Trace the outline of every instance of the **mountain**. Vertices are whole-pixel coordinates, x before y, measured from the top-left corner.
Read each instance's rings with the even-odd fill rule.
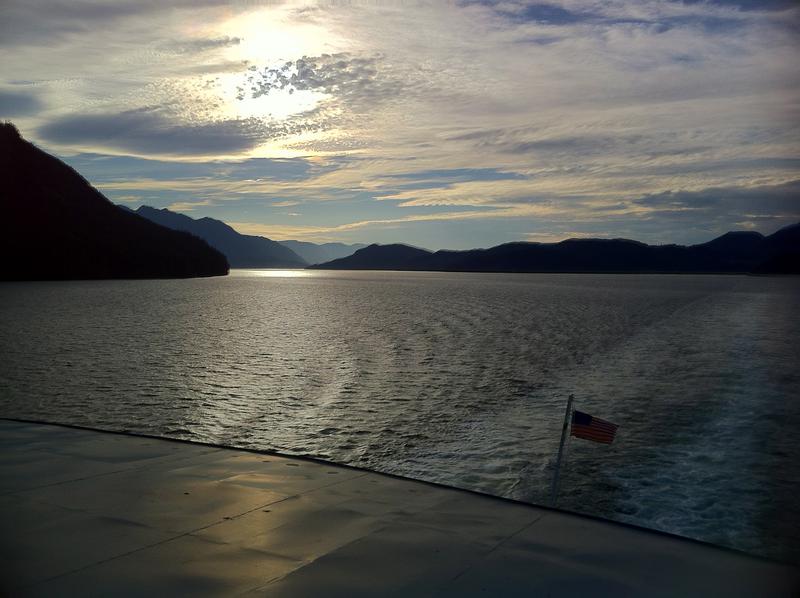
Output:
[[[363,244],[328,243],[318,244],[293,240],[279,241],[279,243],[291,249],[309,264],[318,264],[345,257],[352,255],[356,251],[367,246]]]
[[[3,256],[0,280],[137,278],[161,278],[226,275],[229,266],[224,256],[196,237],[164,228],[138,216],[118,209],[73,169],[25,140],[11,123],[0,123],[0,178],[2,185],[0,196],[0,250]]]
[[[707,243],[690,246],[670,245],[654,246],[626,239],[570,239],[557,243],[509,243],[490,248],[461,251],[444,250],[432,252],[403,245],[372,245],[356,252],[351,256],[312,267],[323,269],[367,269],[506,272],[704,272],[800,273],[800,223],[785,228],[767,237],[755,232],[730,232]]]
[[[165,209],[157,209],[147,206],[140,206],[135,213],[151,221],[171,229],[190,233],[202,239],[226,256],[231,268],[296,268],[305,267],[308,262],[284,245],[265,237],[240,234],[224,222],[206,217],[197,219]]]
[[[426,270],[427,259],[432,255],[429,251],[402,244],[395,244],[385,245],[373,244],[355,252],[350,256],[319,265],[311,266],[311,268],[326,269],[379,270],[383,269],[390,270]]]
[[[755,270],[756,273],[763,274],[775,273],[780,274],[800,274],[800,223],[783,228],[765,239],[767,257]]]

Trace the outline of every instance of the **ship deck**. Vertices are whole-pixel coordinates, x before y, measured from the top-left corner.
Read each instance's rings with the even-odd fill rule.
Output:
[[[162,439],[0,419],[0,594],[19,596],[103,595],[126,596],[570,596],[790,596],[799,587],[797,570],[786,565],[647,530],[459,490],[318,461]]]

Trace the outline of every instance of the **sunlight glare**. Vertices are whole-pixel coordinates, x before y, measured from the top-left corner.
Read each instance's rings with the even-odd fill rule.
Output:
[[[313,23],[292,21],[291,16],[286,7],[277,6],[245,12],[232,18],[221,25],[221,35],[239,38],[240,43],[230,48],[231,58],[254,64],[260,64],[290,60],[294,60],[303,56],[313,56],[328,52],[336,52],[340,45],[326,29]]]
[[[243,63],[242,72],[222,74],[218,79],[219,90],[224,100],[224,110],[228,118],[268,118],[278,121],[315,109],[327,96],[321,93],[307,90],[272,89],[268,94],[253,98],[246,77],[253,74],[245,69],[252,66],[260,71],[280,66],[303,57],[341,51],[344,44],[323,27],[313,23],[294,22],[290,11],[284,5],[245,11],[220,24],[218,34],[226,37],[237,38],[241,41],[226,50],[227,58]],[[239,87],[246,91],[243,99],[237,99]]]
[[[239,273],[244,276],[249,277],[287,278],[294,278],[309,277],[314,274],[310,271],[299,269],[250,269],[248,270],[241,270]]]

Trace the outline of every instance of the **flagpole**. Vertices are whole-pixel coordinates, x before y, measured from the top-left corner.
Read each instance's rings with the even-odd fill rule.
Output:
[[[559,448],[557,456],[551,490],[551,498],[550,503],[551,507],[555,507],[557,498],[560,470],[565,443],[567,437],[574,395],[570,394],[568,400],[563,425]]]

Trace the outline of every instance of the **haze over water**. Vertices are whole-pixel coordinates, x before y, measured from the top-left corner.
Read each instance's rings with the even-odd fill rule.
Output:
[[[560,507],[642,525],[785,560],[800,561],[800,513],[795,494],[800,485],[800,451],[795,440],[800,424],[800,359],[795,344],[800,335],[800,279],[737,276],[551,275],[301,271],[233,271],[230,277],[186,280],[13,283],[0,285],[0,414],[307,455],[545,504],[567,396],[574,392],[577,408],[621,425],[616,442],[609,447],[572,438],[563,475]]]

